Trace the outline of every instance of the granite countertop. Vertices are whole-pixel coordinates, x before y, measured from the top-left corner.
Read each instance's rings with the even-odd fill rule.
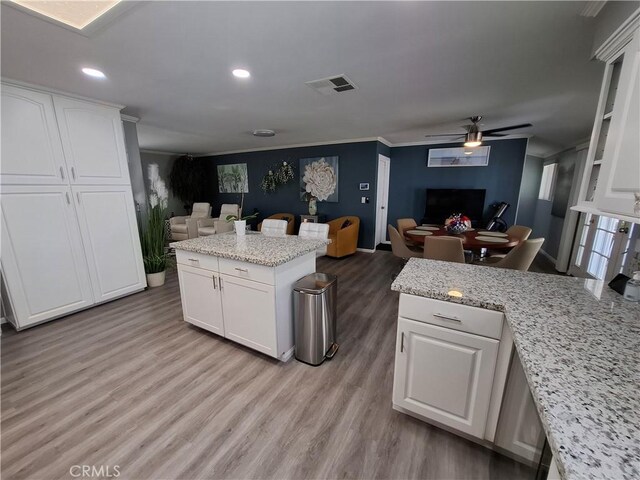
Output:
[[[272,236],[255,232],[248,232],[243,236],[238,236],[233,232],[229,232],[170,243],[170,246],[176,249],[247,262],[271,267],[275,267],[288,262],[298,257],[311,252],[329,243],[330,240],[305,238],[292,235],[280,236]]]
[[[602,282],[562,276],[517,271],[420,259],[413,258],[409,261],[392,285],[394,291],[505,312],[530,388],[560,472],[564,479],[640,479],[640,304],[626,301]],[[448,294],[452,289],[463,293],[460,298]]]

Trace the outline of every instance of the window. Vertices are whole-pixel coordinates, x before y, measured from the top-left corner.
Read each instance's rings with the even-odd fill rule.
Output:
[[[543,200],[550,201],[552,196],[552,190],[554,183],[557,164],[553,162],[553,164],[544,165],[543,170],[538,199]]]

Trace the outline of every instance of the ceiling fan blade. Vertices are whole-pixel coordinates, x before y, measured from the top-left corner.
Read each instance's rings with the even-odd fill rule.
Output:
[[[450,133],[446,134],[433,134],[425,135],[425,137],[438,137],[449,136],[460,137],[464,137],[465,135],[461,133]]]
[[[525,123],[527,124],[521,124],[504,127],[498,128],[482,131],[482,134],[486,136],[487,135],[491,135],[492,133],[496,133],[505,131],[518,129],[523,128],[530,127],[533,125],[529,123]]]
[[[497,133],[488,133],[483,132],[483,137],[503,137],[507,136],[507,134]]]

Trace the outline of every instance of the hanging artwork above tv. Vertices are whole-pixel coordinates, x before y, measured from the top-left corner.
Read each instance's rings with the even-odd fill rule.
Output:
[[[487,166],[489,160],[490,146],[481,146],[470,149],[462,147],[444,148],[439,148],[429,149],[428,154],[427,167],[472,167]],[[469,154],[465,154],[465,151],[472,152]]]

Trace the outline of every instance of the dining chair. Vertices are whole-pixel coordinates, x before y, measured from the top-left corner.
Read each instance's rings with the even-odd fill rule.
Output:
[[[483,261],[478,262],[475,264],[522,271],[528,271],[532,263],[544,242],[545,238],[536,238],[538,239],[525,240],[517,245],[507,254],[502,258],[494,257],[490,257]]]
[[[261,233],[268,236],[285,236],[287,231],[287,220],[265,219],[262,223]]]
[[[298,236],[302,238],[315,238],[328,239],[329,233],[329,225],[325,223],[307,222],[303,222],[300,226]],[[327,246],[325,245],[316,249],[316,256],[318,257],[326,255],[327,251]]]
[[[406,259],[414,257],[422,257],[422,252],[416,249],[412,249],[405,244],[404,240],[396,228],[395,229],[392,225],[388,225],[388,231],[394,256]]]
[[[402,218],[397,220],[397,229],[402,239],[406,246],[410,248],[417,247],[419,248],[419,246],[404,237],[406,231],[413,229],[417,227],[416,221],[412,218]]]
[[[505,233],[510,236],[515,237],[520,243],[528,239],[532,232],[532,229],[528,227],[520,225],[513,225],[507,229]],[[503,258],[508,254],[504,250],[488,249],[487,256],[492,257],[496,259]]]
[[[436,260],[459,263],[465,263],[465,257],[462,239],[457,237],[435,236],[425,236],[423,258],[428,259]]]

